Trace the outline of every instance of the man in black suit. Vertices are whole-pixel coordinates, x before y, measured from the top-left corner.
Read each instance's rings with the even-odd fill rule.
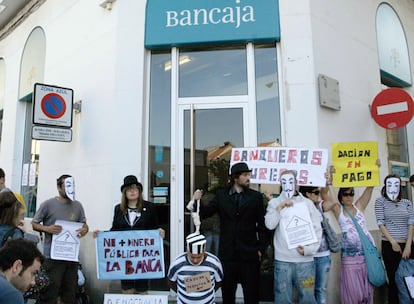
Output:
[[[235,296],[238,282],[242,284],[245,304],[259,303],[260,261],[261,257],[264,252],[266,243],[268,238],[268,231],[265,227],[264,220],[264,211],[263,198],[262,194],[249,188],[250,184],[250,173],[251,171],[246,163],[241,162],[233,165],[230,171],[230,181],[228,187],[218,190],[214,199],[207,205],[201,205],[199,211],[201,219],[209,217],[218,212],[220,219],[220,232],[219,251],[218,255],[223,265],[224,277],[222,288],[223,303],[228,304],[235,303]],[[200,201],[202,194],[202,190],[196,190],[193,197],[193,203],[189,206],[194,206],[192,210],[196,210],[194,202]]]

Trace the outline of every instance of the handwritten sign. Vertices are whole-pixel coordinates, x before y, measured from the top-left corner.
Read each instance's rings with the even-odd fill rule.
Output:
[[[209,290],[212,288],[212,284],[209,272],[204,272],[196,275],[190,276],[189,276],[184,279],[185,286],[188,293],[204,291],[205,290]]]
[[[96,239],[97,273],[98,279],[103,280],[130,279],[149,279],[164,278],[165,274],[163,244],[162,239],[159,234],[159,230],[130,230],[128,231],[116,231],[100,232]]]
[[[280,224],[285,235],[285,237],[288,243],[288,249],[296,248],[300,245],[304,246],[318,242],[316,234],[313,227],[309,212],[306,206],[302,203],[298,203],[288,208],[284,208],[281,213],[281,217]],[[294,197],[293,200],[297,200]]]
[[[333,175],[333,184],[337,187],[358,187],[377,186],[380,184],[379,171],[376,161],[378,158],[378,147],[377,142],[346,142],[342,143],[336,143],[332,144],[332,157],[333,165],[335,168],[335,172]]]
[[[83,227],[83,223],[67,221],[57,220],[54,224],[62,226],[62,230],[59,234],[55,234],[52,236],[51,251],[51,258],[56,260],[78,261],[79,252],[80,248],[80,241],[77,235],[77,230]]]
[[[324,174],[327,168],[328,154],[327,149],[303,148],[279,147],[256,147],[252,148],[233,148],[230,162],[230,166],[238,162],[246,162],[252,171],[250,179],[252,183],[263,184],[280,184],[280,176],[283,171],[289,170],[293,170],[297,172],[297,181],[299,185],[325,186],[326,182]]]
[[[131,303],[159,304],[168,304],[168,296],[166,295],[149,295],[127,294],[104,294],[104,304],[111,304]]]

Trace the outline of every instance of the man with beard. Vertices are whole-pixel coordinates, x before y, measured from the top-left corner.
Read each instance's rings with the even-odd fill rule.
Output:
[[[275,229],[274,238],[275,266],[274,271],[275,285],[275,303],[293,303],[293,286],[298,290],[299,303],[303,304],[306,303],[312,304],[316,303],[314,295],[315,272],[313,258],[320,246],[322,233],[321,224],[321,219],[318,211],[311,200],[304,197],[296,190],[297,184],[295,171],[287,170],[282,173],[280,177],[281,188],[282,190],[280,196],[269,201],[265,217],[265,223],[267,228],[271,230]],[[295,228],[299,229],[288,232]],[[307,218],[311,220],[307,223]],[[291,238],[287,238],[290,234]]]
[[[35,243],[22,239],[13,239],[6,242],[0,251],[0,304],[24,304],[23,293],[35,284],[35,277],[43,261],[43,256],[37,248]]]
[[[83,223],[83,227],[77,230],[77,236],[80,238],[86,235],[88,231],[84,209],[79,201],[75,200],[75,187],[73,178],[69,175],[62,175],[57,180],[57,188],[59,196],[51,198],[42,203],[36,213],[32,221],[32,225],[34,230],[45,233],[44,248],[43,252],[46,258],[47,258],[43,266],[44,270],[50,281],[50,285],[40,291],[40,302],[44,304],[56,303],[59,296],[61,304],[75,303],[77,287],[77,280],[78,262],[51,259],[51,252],[52,236],[61,233],[63,227],[55,224],[57,220],[69,221]]]
[[[264,224],[264,211],[263,198],[262,194],[257,191],[250,189],[250,170],[247,164],[242,161],[233,165],[230,170],[230,179],[228,187],[220,189],[216,192],[216,197],[207,205],[202,204],[199,208],[199,212],[201,219],[209,217],[216,213],[220,216],[220,230],[219,251],[218,255],[223,266],[224,276],[222,291],[223,303],[230,304],[235,303],[237,284],[240,283],[243,289],[244,303],[251,304],[259,302],[260,264],[260,259],[264,252],[268,233]],[[200,201],[202,194],[202,190],[196,190],[194,194],[192,203],[187,207],[193,210],[197,210],[195,202]]]

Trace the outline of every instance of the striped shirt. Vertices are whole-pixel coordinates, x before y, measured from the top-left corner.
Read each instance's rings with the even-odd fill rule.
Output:
[[[412,203],[406,199],[402,199],[398,202],[394,202],[382,197],[375,200],[375,210],[376,218],[378,226],[383,225],[394,239],[406,240],[408,235],[408,229],[409,225],[414,225],[414,213]],[[381,236],[384,238],[386,237],[383,235]]]
[[[220,260],[215,256],[210,253],[206,252],[206,257],[200,265],[193,265],[188,261],[187,253],[183,253],[176,258],[171,264],[167,275],[169,280],[177,283],[177,303],[193,304],[215,303],[215,288],[216,282],[221,282],[223,278],[223,272]],[[209,272],[212,285],[210,289],[196,292],[186,292],[185,279],[205,272]]]

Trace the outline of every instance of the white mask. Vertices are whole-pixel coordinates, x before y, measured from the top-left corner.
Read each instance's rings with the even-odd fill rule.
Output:
[[[282,193],[284,193],[287,198],[292,198],[295,192],[295,178],[293,174],[288,174],[290,173],[282,175],[281,179],[281,183]]]
[[[69,177],[64,180],[65,192],[68,198],[73,201],[75,200],[75,183],[73,177]]]
[[[392,200],[396,200],[398,198],[400,191],[400,180],[397,178],[393,177],[387,179],[385,185],[386,189],[386,193],[388,197]]]

